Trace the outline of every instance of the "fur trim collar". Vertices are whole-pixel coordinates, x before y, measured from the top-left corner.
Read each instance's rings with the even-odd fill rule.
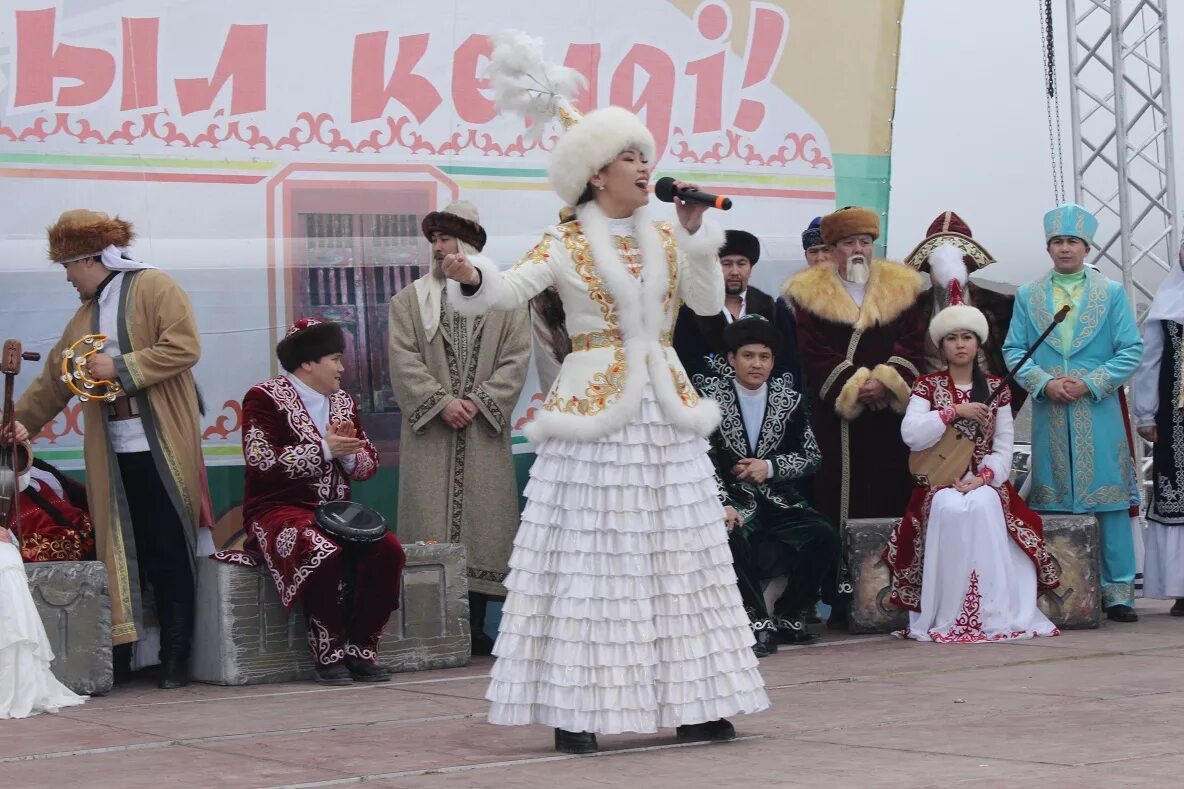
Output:
[[[833,265],[823,264],[806,269],[790,279],[785,288],[784,295],[792,299],[797,306],[827,320],[852,326],[860,330],[890,323],[916,303],[918,295],[925,289],[927,284],[921,275],[910,267],[891,261],[876,259],[871,263],[865,298],[861,307],[857,306],[844,287]]]

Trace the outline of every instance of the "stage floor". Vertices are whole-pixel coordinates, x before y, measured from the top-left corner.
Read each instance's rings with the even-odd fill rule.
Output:
[[[741,739],[733,743],[677,745],[672,732],[601,737],[602,753],[587,758],[555,754],[551,730],[541,727],[495,727],[484,722],[487,657],[461,669],[396,676],[390,684],[336,688],[297,684],[227,688],[195,684],[178,691],[161,691],[144,681],[118,686],[110,695],[58,714],[0,723],[0,779],[5,787],[327,787],[361,783],[386,787],[488,787],[524,789],[610,785],[660,788],[809,786],[834,787],[1008,786],[1077,787],[1178,785],[1184,766],[1184,619],[1168,616],[1169,602],[1139,601],[1140,622],[1013,644],[941,645],[901,642],[889,637],[826,637],[815,645],[785,650],[760,662],[774,706],[762,714],[734,719]]]

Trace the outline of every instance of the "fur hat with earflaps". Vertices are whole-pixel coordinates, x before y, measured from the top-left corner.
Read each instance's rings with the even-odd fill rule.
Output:
[[[648,128],[634,113],[620,107],[608,106],[582,115],[571,102],[571,96],[585,81],[582,75],[571,68],[547,62],[543,56],[542,41],[518,31],[509,31],[491,38],[494,45],[488,72],[499,112],[521,114],[531,122],[530,137],[539,140],[552,119],[560,119],[566,130],[552,150],[548,170],[551,187],[569,205],[576,205],[592,177],[625,150],[636,147],[644,158],[653,159],[656,144]]]
[[[108,246],[123,248],[129,246],[135,237],[132,224],[118,217],[112,218],[106,213],[82,209],[74,209],[62,213],[56,223],[47,229],[50,261],[63,264],[98,255]]]

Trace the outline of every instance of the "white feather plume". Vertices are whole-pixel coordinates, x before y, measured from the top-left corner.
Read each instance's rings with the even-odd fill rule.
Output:
[[[539,139],[548,123],[558,117],[562,108],[575,115],[570,98],[587,82],[582,75],[574,69],[545,61],[543,53],[543,41],[520,31],[509,30],[490,37],[494,47],[487,73],[494,91],[495,105],[499,111],[519,114],[531,121],[530,138]]]

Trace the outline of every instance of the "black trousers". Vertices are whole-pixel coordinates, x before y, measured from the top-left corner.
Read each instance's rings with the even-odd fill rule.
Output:
[[[195,588],[191,567],[190,549],[184,533],[185,528],[159,475],[150,452],[122,453],[117,456],[133,528],[136,554],[142,588],[147,584],[151,585],[163,632],[176,617],[192,628]]]
[[[822,515],[807,507],[788,509],[762,505],[748,524],[732,531],[729,540],[743,603],[754,622],[777,618],[796,619],[815,602],[819,587],[838,553],[838,538],[830,524]],[[765,601],[762,582],[782,575],[787,576],[788,585],[770,611]]]

